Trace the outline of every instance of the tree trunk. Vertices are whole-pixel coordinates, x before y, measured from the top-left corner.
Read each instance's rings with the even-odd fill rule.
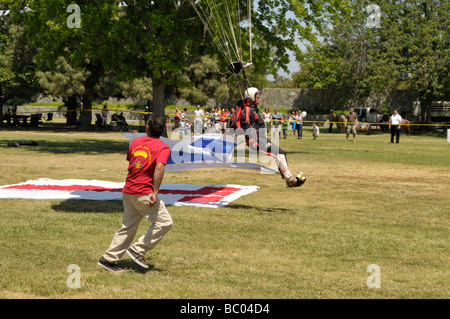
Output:
[[[153,102],[152,113],[155,114],[160,115],[165,119],[165,84],[160,82],[153,86]],[[165,128],[162,136],[167,137],[167,133]]]
[[[67,109],[66,118],[66,124],[69,125],[74,125],[76,124],[77,112],[76,113],[77,105],[77,101],[76,96],[69,96],[71,97],[67,97],[67,101],[66,105]]]
[[[431,94],[424,94],[420,96],[421,116],[423,124],[424,123],[431,123],[431,106],[433,99],[433,95]]]
[[[3,126],[3,105],[4,105],[3,101],[0,101],[0,126]]]
[[[4,125],[3,124],[3,121],[4,117],[3,108],[5,104],[12,96],[8,95],[6,95],[2,97],[4,98],[0,98],[0,126]]]
[[[89,130],[91,129],[92,115],[92,95],[88,93],[87,93],[82,97],[83,103],[83,107],[81,111],[81,129],[84,130]]]

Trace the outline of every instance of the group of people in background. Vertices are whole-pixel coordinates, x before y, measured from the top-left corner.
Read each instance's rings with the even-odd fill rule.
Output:
[[[297,138],[302,140],[303,134],[303,116],[301,110],[292,111],[290,116],[286,114],[282,115],[276,107],[274,113],[270,113],[270,109],[265,108],[263,115],[264,120],[266,128],[268,134],[272,138],[281,138],[281,134],[283,134],[283,139],[287,139],[289,130],[290,128],[294,137],[297,131]]]
[[[235,108],[207,108],[203,109],[198,104],[193,115],[187,115],[187,107],[181,111],[178,107],[174,112],[172,120],[168,117],[166,125],[174,130],[179,129],[179,134],[184,135],[214,133],[220,133],[225,134],[226,130],[230,127],[230,121],[235,111]],[[263,118],[268,136],[272,138],[282,138],[286,139],[289,134],[288,131],[291,130],[293,136],[297,135],[298,140],[303,138],[303,118],[301,110],[293,111],[290,115],[286,114],[281,114],[277,108],[272,113],[267,107],[261,115]]]
[[[180,135],[191,135],[192,131],[196,135],[210,133],[225,133],[229,125],[231,117],[234,113],[236,109],[232,108],[229,110],[225,108],[220,108],[202,109],[200,105],[197,105],[193,116],[187,115],[187,108],[184,108],[182,112],[178,107],[174,113],[172,130],[179,129]]]
[[[181,111],[177,107],[172,117],[168,116],[166,122],[166,128],[170,128],[173,130],[179,129],[180,135],[196,135],[210,133],[220,133],[225,134],[227,129],[230,125],[230,120],[235,111],[235,108],[208,108],[202,109],[201,105],[197,105],[193,115],[187,115],[187,107]],[[290,131],[292,136],[297,136],[297,139],[303,139],[303,124],[305,113],[300,110],[293,110],[290,115],[280,113],[278,108],[275,108],[274,112],[270,112],[269,108],[265,108],[261,115],[263,119],[268,137],[272,138],[287,139]],[[351,107],[345,116],[346,120],[345,126],[346,140],[347,142],[351,133],[353,136],[354,143],[357,135],[358,116]],[[396,109],[389,119],[389,128],[391,131],[391,143],[399,143],[399,136],[402,119]],[[123,125],[128,132],[129,126],[125,119],[123,113],[118,114],[116,113],[111,116],[111,121]],[[106,128],[109,111],[105,104],[101,112],[101,126]],[[332,109],[328,116],[329,126],[328,132],[331,134],[336,115]],[[313,140],[317,140],[320,130],[317,124],[313,122],[312,129]]]

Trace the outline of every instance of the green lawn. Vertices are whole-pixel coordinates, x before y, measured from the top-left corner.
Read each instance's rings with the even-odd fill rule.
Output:
[[[264,175],[248,170],[218,169],[214,168],[165,174],[164,182],[199,184],[224,184],[257,185],[261,189],[219,209],[168,206],[175,225],[154,251],[146,255],[151,269],[143,272],[126,256],[119,264],[127,269],[122,274],[111,274],[96,265],[121,223],[122,202],[118,201],[32,200],[0,199],[0,298],[273,298],[277,299],[334,298],[450,298],[449,244],[450,190],[450,145],[444,135],[401,136],[401,144],[390,144],[388,134],[358,135],[356,143],[345,141],[345,135],[321,133],[318,140],[313,141],[309,129],[305,129],[304,138],[300,141],[290,135],[279,144],[288,154],[288,161],[293,171],[303,171],[308,178],[306,184],[298,189],[286,189],[279,175]],[[128,142],[119,132],[105,132],[0,131],[1,186],[44,177],[57,179],[78,178],[121,182],[125,180],[127,163],[125,159]],[[377,264],[381,271],[381,288],[367,288],[367,266]],[[81,288],[69,288],[67,267],[73,264],[78,265],[81,272]],[[8,140],[37,140],[40,146],[12,148],[5,147]],[[143,220],[137,235],[144,233],[150,224]]]

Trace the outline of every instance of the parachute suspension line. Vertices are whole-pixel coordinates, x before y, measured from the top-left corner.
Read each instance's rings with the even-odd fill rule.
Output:
[[[241,87],[240,82],[236,73],[232,75],[234,75],[235,76],[237,85],[238,85],[238,89],[240,90],[238,90],[241,96],[241,100],[245,99],[244,98],[242,93],[243,91]]]
[[[235,47],[235,48],[240,48],[239,47],[237,43],[236,36],[233,28],[231,15],[228,7],[226,7],[226,11],[228,19],[229,27],[230,27],[231,35],[232,36]],[[237,52],[237,49],[236,50],[235,49],[236,57],[238,58],[238,62],[242,61],[242,59],[240,56],[239,52]]]
[[[220,52],[228,63],[232,63],[232,56],[230,51],[228,47],[222,45],[219,39],[223,39],[223,34],[219,34],[215,33],[212,25],[212,21],[217,23],[215,15],[218,12],[213,12],[215,6],[211,6],[208,2],[208,5],[211,10],[209,13],[206,13],[204,9],[200,5],[200,10],[202,11],[202,15],[191,0],[191,4],[194,9],[199,17],[206,31],[208,32],[216,46],[218,47]]]
[[[219,49],[222,53],[226,59],[228,63],[232,63],[232,54],[229,47],[230,39],[226,31],[225,25],[223,23],[220,15],[221,9],[219,4],[215,1],[211,0],[211,2],[207,1],[208,6],[211,11],[209,21],[210,29],[213,35],[212,35],[215,39]],[[216,26],[215,31],[213,27],[213,26]]]
[[[213,65],[216,69],[218,73],[218,74],[223,75],[225,75],[230,72],[226,72],[222,73],[219,68],[215,65]]]
[[[240,83],[242,80],[238,75],[242,69],[242,75],[249,88],[251,85],[246,75],[244,68],[252,64],[252,33],[251,12],[252,14],[251,0],[247,0],[248,18],[248,29],[250,50],[249,55],[250,60],[248,64],[243,62],[243,46],[241,24],[241,10],[239,0],[207,0],[199,1],[191,0],[190,2],[208,34],[212,37],[213,41],[228,64],[228,68],[232,75],[228,78],[227,83],[234,75],[242,100],[243,98],[243,91]],[[220,74],[222,74],[217,67]]]
[[[252,87],[252,86],[247,77],[245,73],[245,69],[243,67],[242,72],[243,70],[243,76],[246,81],[246,82],[248,86],[248,87]]]
[[[234,54],[238,60],[238,61],[242,61],[241,56],[239,52],[239,47],[237,43],[235,32],[233,25],[232,17],[228,6],[224,5],[225,12],[227,17],[228,21],[229,32],[227,32],[226,26],[220,18],[220,12],[218,12],[218,20],[220,24],[222,33],[223,34],[222,38],[223,38],[228,49],[229,45],[233,42],[235,46],[231,45]],[[233,62],[233,58],[230,54],[230,60],[227,62],[231,63]],[[219,5],[217,5],[217,8],[219,8]]]
[[[190,2],[205,28],[213,39],[213,41],[219,49],[227,62],[231,65],[238,62],[240,64],[238,68],[234,65],[233,66],[235,72],[239,73],[240,69],[244,66],[242,51],[242,38],[240,26],[241,22],[240,18],[241,12],[239,4],[239,0],[204,0],[204,5],[195,5],[193,0],[190,1]],[[237,6],[237,13],[232,12],[231,7]]]
[[[242,44],[241,25],[241,12],[239,2],[239,0],[237,2],[236,0],[237,6],[236,23],[234,24],[238,26],[237,28],[239,45],[239,49],[240,55],[239,62],[243,62],[243,49]]]
[[[250,59],[249,63],[252,64],[252,35],[251,30],[252,26],[251,17],[252,10],[251,9],[251,0],[248,0],[248,14],[249,32],[249,43]]]

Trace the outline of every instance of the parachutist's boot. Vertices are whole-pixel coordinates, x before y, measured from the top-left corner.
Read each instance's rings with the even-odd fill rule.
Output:
[[[301,171],[295,178],[290,171],[289,167],[288,167],[285,155],[281,154],[277,154],[277,161],[278,167],[282,177],[283,178],[285,179],[287,188],[288,187],[298,187],[304,184],[306,180],[306,178]]]

